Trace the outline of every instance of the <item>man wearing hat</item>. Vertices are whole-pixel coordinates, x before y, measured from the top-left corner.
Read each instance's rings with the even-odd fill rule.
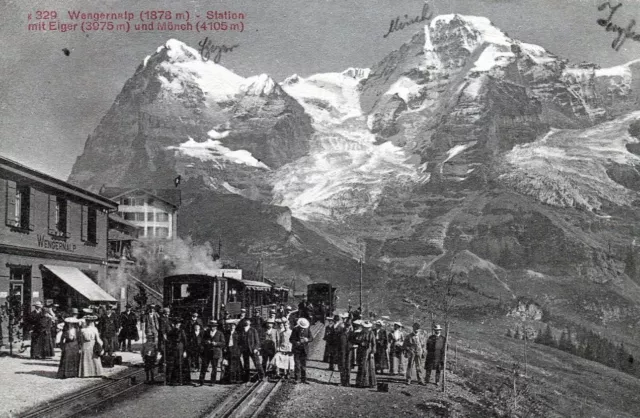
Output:
[[[404,346],[405,352],[407,359],[406,382],[409,386],[411,383],[412,374],[414,367],[416,371],[416,377],[420,385],[424,385],[425,383],[422,378],[422,363],[424,360],[425,342],[423,337],[420,332],[420,324],[417,322],[413,324],[413,331],[405,337]]]
[[[259,357],[261,345],[261,341],[258,331],[251,326],[252,324],[250,319],[245,319],[243,323],[242,332],[238,335],[239,344],[243,360],[244,373],[243,382],[248,382],[250,378],[250,360],[253,362],[258,372],[259,378],[261,381],[266,376]]]
[[[396,370],[398,375],[404,375],[403,354],[403,347],[405,336],[401,322],[394,322],[393,326],[394,330],[389,334],[390,348],[390,357],[391,362],[390,373],[392,375],[396,373],[394,373]]]
[[[336,318],[328,318],[328,323],[325,328],[325,333],[323,339],[325,342],[325,348],[323,358],[323,362],[329,363],[329,370],[332,371],[334,370],[334,364],[336,361],[336,342],[335,325],[336,319],[340,319],[338,315],[336,315]]]
[[[439,325],[435,325],[433,329],[435,335],[431,335],[427,340],[426,348],[427,348],[426,362],[425,366],[426,372],[426,383],[429,383],[432,369],[436,369],[435,378],[435,385],[439,385],[441,370],[444,366],[445,341],[445,337],[441,335],[442,333],[442,327]]]
[[[344,313],[340,315],[341,321],[337,323],[335,327],[336,349],[336,353],[338,368],[340,372],[342,386],[350,386],[351,355],[351,347],[349,342],[352,329],[348,319],[349,317],[349,313]]]
[[[208,323],[208,327],[204,334],[202,342],[202,361],[199,379],[198,386],[202,386],[204,382],[209,365],[210,363],[212,368],[210,381],[212,385],[216,383],[218,363],[223,354],[223,350],[226,345],[226,340],[222,331],[218,329],[218,323],[212,319]]]
[[[52,357],[53,357],[54,351],[53,342],[51,338],[51,330],[53,322],[49,316],[43,311],[43,305],[41,301],[34,302],[34,311],[31,312],[28,322],[31,330],[31,343],[30,358],[40,358],[42,359]]]
[[[269,318],[266,322],[266,329],[263,334],[261,351],[262,357],[262,366],[266,374],[269,370],[269,367],[276,353],[276,349],[279,345],[279,334],[278,330],[274,328],[275,323],[275,319]]]
[[[144,326],[145,337],[153,336],[156,341],[159,333],[159,316],[155,309],[153,305],[148,305],[146,311],[141,320],[141,321]]]
[[[375,330],[376,346],[375,361],[376,371],[382,374],[384,369],[389,369],[389,362],[387,350],[388,348],[388,335],[386,331],[383,327],[384,323],[380,320],[375,321]]]
[[[121,344],[122,351],[126,350],[130,352],[132,351],[131,344],[132,340],[138,341],[139,337],[137,327],[137,322],[138,322],[136,314],[132,310],[132,306],[128,303],[125,308],[127,310],[121,314],[120,320],[121,330],[119,336],[119,340]]]
[[[183,384],[185,380],[185,375],[189,375],[189,370],[188,363],[185,364],[187,356],[186,349],[186,336],[182,328],[182,318],[175,316],[172,320],[172,329],[167,333],[166,348],[166,371],[165,380],[168,385]]]
[[[161,357],[158,364],[158,368],[163,367],[165,359],[164,357],[165,347],[166,342],[168,334],[172,327],[170,319],[170,308],[167,307],[162,309],[162,315],[159,319],[158,340],[158,349],[160,353]]]
[[[108,303],[104,316],[103,314],[99,321],[99,332],[104,344],[105,356],[111,356],[116,351],[117,335],[120,325],[118,316],[113,311],[113,306]]]
[[[299,383],[301,378],[302,383],[307,384],[306,367],[306,363],[309,353],[308,344],[313,341],[313,337],[309,328],[310,324],[306,318],[299,318],[296,326],[293,330],[289,341],[292,343],[292,351],[294,355],[295,368],[294,373],[296,383]]]

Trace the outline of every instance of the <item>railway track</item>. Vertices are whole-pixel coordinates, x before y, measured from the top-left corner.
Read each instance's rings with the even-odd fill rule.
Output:
[[[234,392],[210,413],[206,415],[206,418],[254,418],[259,417],[269,403],[272,398],[280,388],[282,384],[282,380],[274,381],[265,380],[255,382],[248,386],[245,385]],[[315,343],[321,330],[325,328],[323,324],[317,324],[312,327],[313,338]]]
[[[30,418],[43,417],[50,418],[67,417],[77,415],[100,404],[116,397],[142,384],[145,378],[145,373],[143,369],[137,369],[109,378],[105,378],[106,381],[102,382],[97,385],[61,398],[55,400],[19,415],[22,418]]]

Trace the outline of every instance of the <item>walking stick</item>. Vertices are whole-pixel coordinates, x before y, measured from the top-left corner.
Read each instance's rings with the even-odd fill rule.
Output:
[[[166,341],[163,335],[163,355],[164,375],[164,386],[166,386],[167,382],[167,367],[166,348]]]

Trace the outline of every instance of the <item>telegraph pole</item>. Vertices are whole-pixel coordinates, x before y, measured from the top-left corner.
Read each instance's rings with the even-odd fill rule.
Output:
[[[360,303],[361,315],[363,312],[362,313],[363,308],[363,260],[361,257],[360,262]]]

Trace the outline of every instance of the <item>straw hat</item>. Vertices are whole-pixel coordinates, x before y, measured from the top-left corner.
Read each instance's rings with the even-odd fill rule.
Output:
[[[228,324],[233,324],[237,325],[239,321],[238,319],[227,319],[226,322]]]
[[[42,307],[43,305],[41,301],[36,301],[33,305],[33,306],[38,307]]]
[[[217,321],[213,319],[211,319],[208,321],[208,325],[210,326],[214,326],[217,327],[218,325]]]
[[[433,328],[434,332],[436,330],[442,330],[442,329],[441,325],[437,324],[436,325],[435,324]]]
[[[354,323],[352,324],[357,325],[362,325],[363,323],[363,321],[359,319],[352,322]]]
[[[370,328],[372,327],[372,323],[368,321],[364,321],[362,324],[362,326],[366,328]]]
[[[95,321],[99,318],[97,316],[93,315],[87,315],[82,318],[86,321]]]
[[[393,324],[394,326],[403,327],[402,323],[398,322],[394,322]]]
[[[345,312],[345,313],[340,314],[340,317],[344,319],[348,318],[349,316],[349,314]]]
[[[64,319],[64,322],[69,323],[78,323],[81,321],[77,318],[73,317],[69,317]]]
[[[377,320],[373,323],[376,325],[380,325],[380,326],[384,325],[382,321],[381,320]]]
[[[304,318],[299,318],[296,324],[302,328],[309,328],[309,324],[310,325],[308,320]]]

